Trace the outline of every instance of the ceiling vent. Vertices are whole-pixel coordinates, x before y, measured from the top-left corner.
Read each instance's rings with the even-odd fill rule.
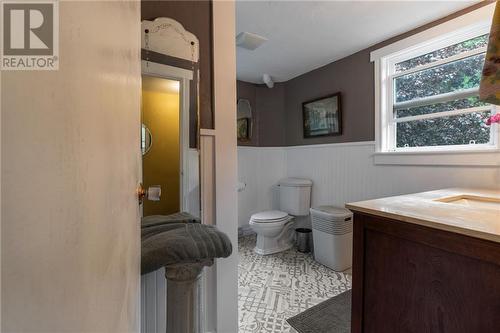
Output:
[[[240,32],[236,37],[236,46],[249,50],[255,50],[268,40],[267,38],[258,35],[253,33],[245,32]]]

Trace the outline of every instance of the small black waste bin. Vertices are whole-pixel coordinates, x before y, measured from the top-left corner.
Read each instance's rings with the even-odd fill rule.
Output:
[[[297,228],[296,230],[295,228],[296,234],[296,242],[298,252],[307,253],[311,251],[311,246],[312,230],[308,228]]]

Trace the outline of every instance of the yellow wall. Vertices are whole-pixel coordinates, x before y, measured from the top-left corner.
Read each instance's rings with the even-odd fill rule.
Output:
[[[143,123],[150,129],[152,136],[152,145],[147,154],[143,156],[143,182],[146,189],[152,185],[161,185],[162,189],[161,201],[144,201],[143,216],[159,214],[171,214],[180,210],[180,158],[179,135],[179,94],[142,89],[142,111]]]

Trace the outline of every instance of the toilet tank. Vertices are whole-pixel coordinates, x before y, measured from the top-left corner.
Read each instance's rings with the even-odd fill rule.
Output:
[[[296,178],[286,178],[279,181],[280,210],[294,216],[305,216],[309,214],[311,189],[312,185],[312,181],[308,179]]]

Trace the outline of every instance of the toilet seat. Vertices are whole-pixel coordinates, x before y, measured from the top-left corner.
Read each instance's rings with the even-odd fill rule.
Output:
[[[275,223],[284,222],[290,220],[290,216],[285,212],[280,211],[276,210],[271,210],[273,211],[266,211],[257,213],[252,215],[250,219],[251,222],[258,223]]]

